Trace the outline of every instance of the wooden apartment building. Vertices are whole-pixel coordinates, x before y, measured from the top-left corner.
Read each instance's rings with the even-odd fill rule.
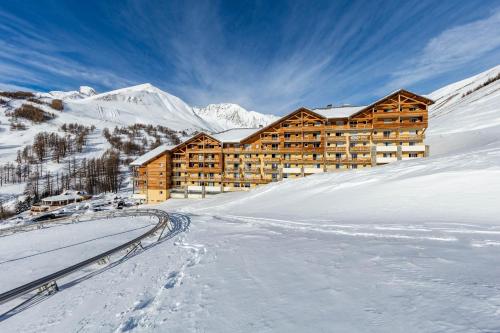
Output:
[[[428,123],[428,107],[434,101],[405,90],[399,90],[367,106],[359,107],[348,106],[313,109],[300,108],[265,127],[252,129],[233,129],[215,134],[200,133],[176,146],[163,145],[147,153],[130,164],[134,170],[134,195],[150,203],[161,202],[169,198],[203,197],[207,195],[229,191],[244,190],[286,178],[295,178],[317,173],[369,167],[397,161],[428,156],[428,147],[423,143]]]

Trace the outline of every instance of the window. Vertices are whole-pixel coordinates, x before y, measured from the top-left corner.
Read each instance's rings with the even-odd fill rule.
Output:
[[[357,169],[358,166],[355,164],[353,164],[352,167],[352,169]]]
[[[336,153],[335,156],[338,160],[339,159],[342,157],[342,154],[340,153]]]
[[[163,194],[163,191],[158,192],[161,194]]]
[[[409,156],[411,158],[417,158],[418,156],[418,154],[416,153],[410,153]]]
[[[336,164],[336,169],[340,169],[340,164]]]
[[[341,132],[337,132],[334,134],[338,137],[342,136],[342,133]]]
[[[390,137],[391,133],[391,131],[383,131],[383,136],[386,137]]]
[[[352,159],[357,159],[358,155],[356,154],[352,154]]]
[[[248,188],[252,187],[251,186],[251,184],[249,183],[245,183],[245,187]]]
[[[409,142],[409,146],[415,146],[415,142]]]

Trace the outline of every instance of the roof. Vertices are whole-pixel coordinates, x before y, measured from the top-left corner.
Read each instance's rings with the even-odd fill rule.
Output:
[[[313,109],[314,112],[323,116],[323,117],[330,118],[346,118],[360,111],[365,108],[367,107],[363,106],[338,106],[340,107],[335,107],[323,108]]]
[[[261,129],[262,128],[234,128],[236,129],[231,129],[221,132],[213,134],[211,136],[222,143],[238,143],[243,139],[255,133]]]
[[[75,192],[71,192],[69,193],[65,193],[58,195],[53,196],[42,199],[42,202],[46,202],[63,201],[72,201],[83,198],[83,196],[78,194]]]
[[[167,151],[168,151],[177,146],[173,145],[169,145],[163,144],[152,150],[144,154],[129,164],[132,166],[141,166],[146,163]]]

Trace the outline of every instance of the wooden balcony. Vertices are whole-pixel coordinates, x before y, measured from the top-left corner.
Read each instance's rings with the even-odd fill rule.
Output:
[[[337,147],[331,147],[333,146],[329,147],[327,145],[326,150],[328,152],[338,152],[343,153],[347,151],[347,146]]]
[[[225,163],[239,163],[241,162],[241,158],[227,157],[225,158],[224,159]]]
[[[286,142],[302,142],[303,140],[303,138],[301,137],[291,137],[287,138],[285,137],[283,141]]]
[[[326,157],[325,162],[327,164],[336,164],[345,163],[349,163],[349,159],[344,157],[344,158]]]
[[[301,126],[295,127],[297,126],[292,126],[294,127],[282,127],[282,131],[285,133],[292,133],[301,132],[303,131],[303,127]]]
[[[428,127],[428,122],[426,121],[418,121],[414,122],[408,121],[401,121],[400,123],[400,127],[409,128],[423,128]]]
[[[255,162],[260,162],[260,158],[258,157],[242,157],[241,159],[242,163]]]
[[[381,122],[375,123],[374,121],[373,127],[376,129],[387,129],[398,128],[400,127],[400,123],[398,122],[387,123]]]
[[[350,137],[350,141],[369,141],[370,139],[370,135],[351,135]]]
[[[327,142],[346,142],[347,140],[347,136],[327,136],[326,139]]]
[[[260,172],[261,168],[259,167],[252,167],[250,168],[244,168],[241,170],[243,174],[244,173],[251,173]]]
[[[378,119],[396,119],[398,118],[400,114],[398,111],[393,111],[395,112],[390,112],[374,113],[373,117],[375,122]]]
[[[274,163],[279,163],[281,160],[281,158],[271,158],[265,157],[264,156],[263,161],[265,164]]]
[[[351,158],[348,163],[353,164],[370,164],[371,162],[371,158]]]
[[[280,138],[279,137],[273,138],[269,138],[270,137],[266,138],[261,138],[261,142],[264,143],[278,143],[280,142]]]
[[[349,148],[350,152],[358,152],[369,153],[371,150],[371,146],[367,145],[368,146],[357,146],[351,147]]]
[[[304,136],[302,140],[302,142],[321,142],[322,140],[323,139],[319,136],[320,137],[312,137]]]
[[[367,129],[371,129],[372,128],[372,124],[353,124],[349,125],[348,129],[351,130]]]
[[[189,173],[197,172],[208,173],[218,173],[222,172],[222,167],[189,167],[185,170]]]
[[[186,152],[193,154],[217,154],[222,152],[222,148],[208,148],[204,149],[198,148],[191,148],[186,150],[188,151]]]
[[[374,136],[372,137],[372,141],[378,142],[379,141],[396,141],[400,140],[398,136],[396,135],[392,135],[387,137],[385,136]]]
[[[402,141],[411,141],[415,140],[416,141],[423,141],[425,137],[424,135],[400,135],[399,138]]]

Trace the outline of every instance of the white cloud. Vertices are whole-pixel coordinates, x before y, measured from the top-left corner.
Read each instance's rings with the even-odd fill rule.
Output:
[[[407,86],[411,84],[429,79],[441,74],[457,69],[471,62],[480,58],[490,52],[500,48],[500,7],[486,18],[466,24],[448,29],[431,39],[420,54],[408,63],[404,64],[404,68],[394,73],[391,81],[383,88],[384,90]]]

